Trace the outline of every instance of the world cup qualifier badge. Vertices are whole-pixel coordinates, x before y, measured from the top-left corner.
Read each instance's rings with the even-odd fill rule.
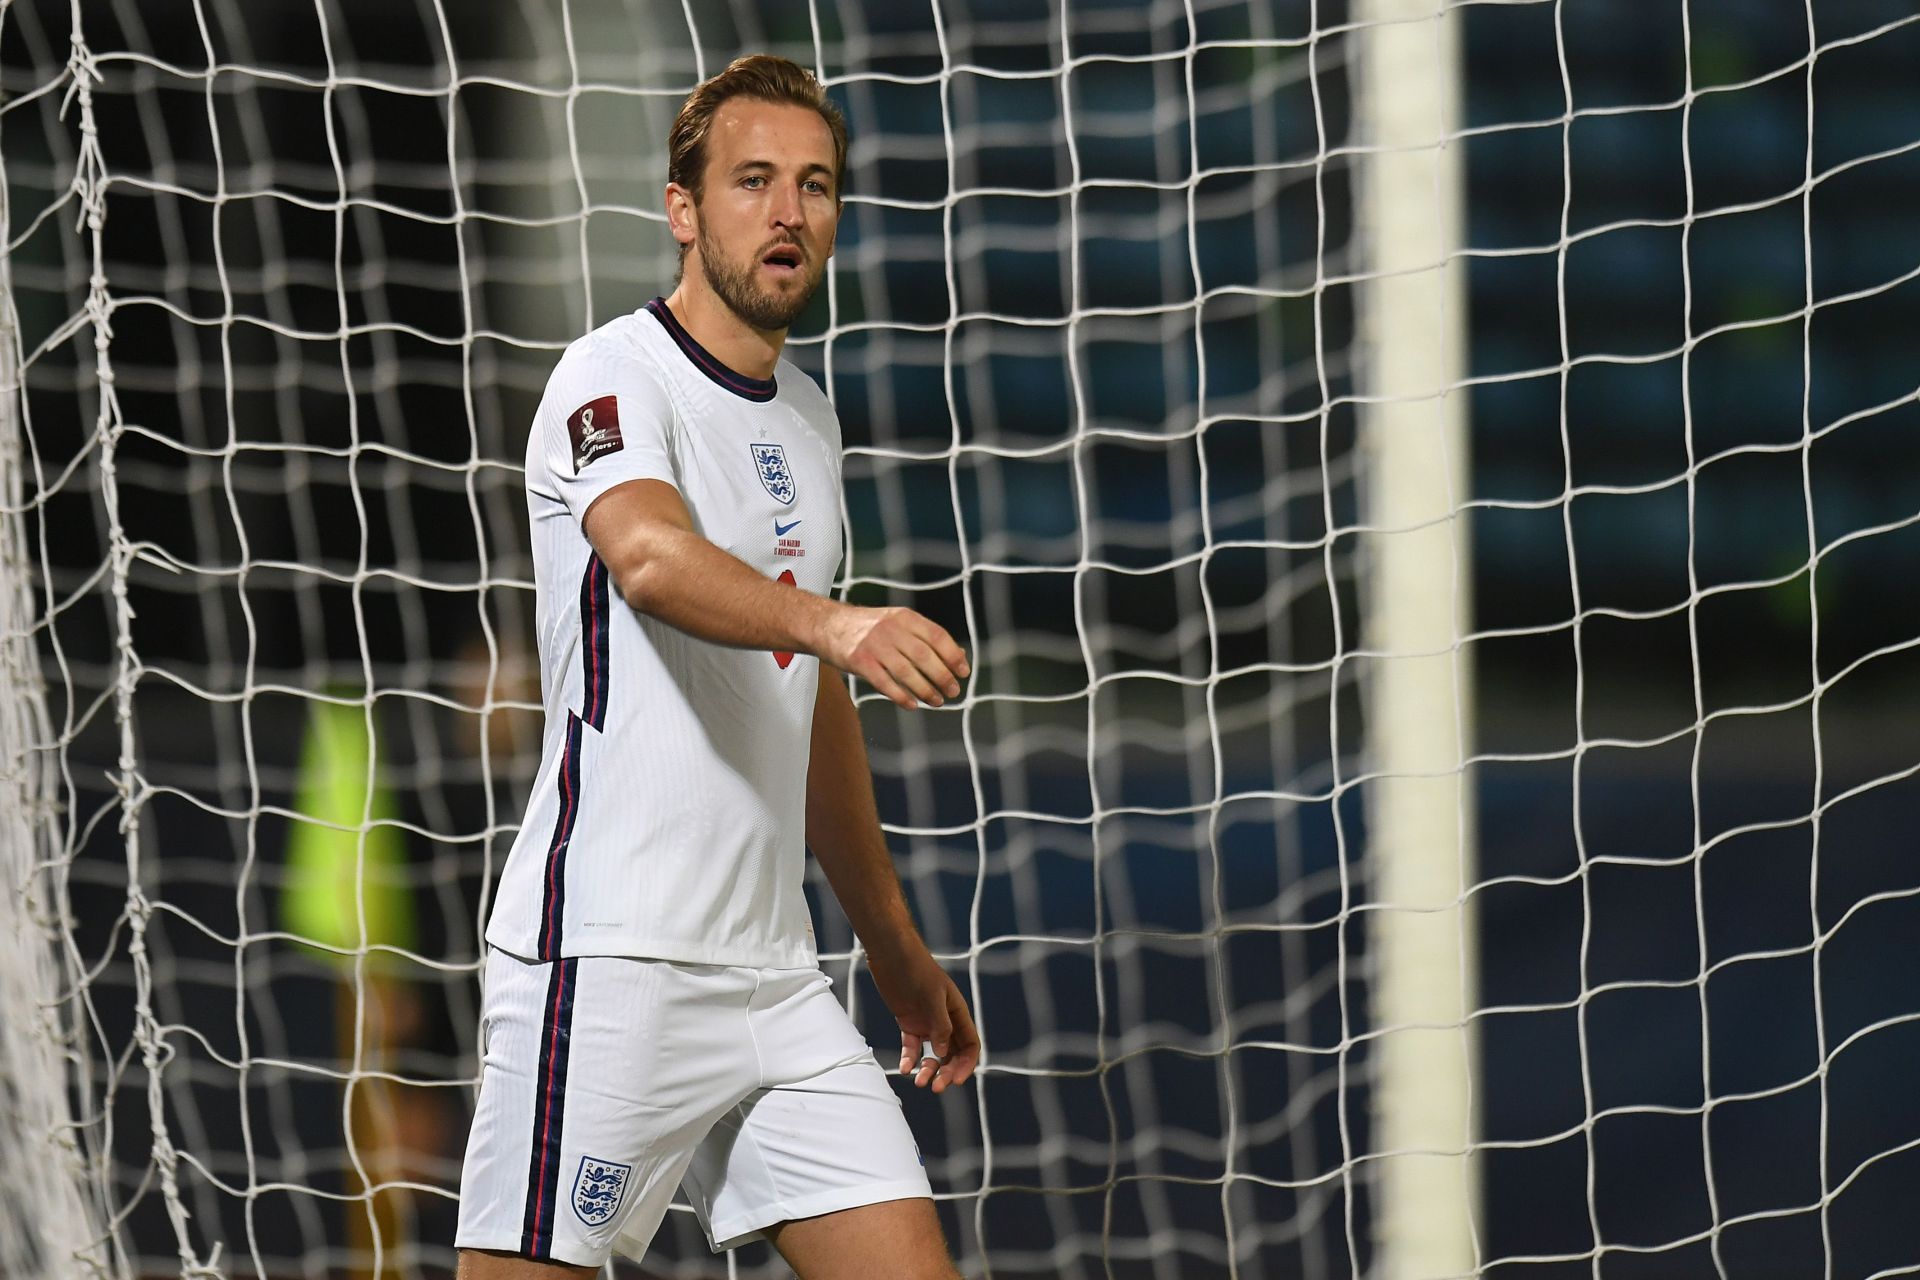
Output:
[[[782,446],[778,444],[752,443],[750,448],[760,482],[765,490],[782,505],[791,505],[796,499],[796,485]]]
[[[589,1226],[599,1226],[610,1220],[618,1210],[631,1169],[631,1165],[583,1157],[577,1175],[572,1197],[573,1208],[580,1219]]]
[[[616,395],[606,395],[587,402],[570,415],[567,422],[572,448],[574,470],[576,475],[587,465],[599,458],[624,448],[619,422]]]

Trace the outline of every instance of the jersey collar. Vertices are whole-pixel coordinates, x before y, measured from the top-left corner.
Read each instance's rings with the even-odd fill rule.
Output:
[[[745,399],[763,403],[773,399],[777,390],[774,378],[753,378],[736,372],[710,353],[693,338],[674,316],[663,298],[657,297],[647,303],[645,309],[658,320],[691,363],[716,384]]]

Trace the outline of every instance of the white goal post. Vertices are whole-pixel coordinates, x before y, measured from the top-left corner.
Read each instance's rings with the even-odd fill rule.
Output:
[[[1374,1224],[1375,1274],[1384,1280],[1474,1273],[1482,1256],[1474,1228],[1479,1179],[1474,1165],[1473,1074],[1477,952],[1471,889],[1476,877],[1474,806],[1467,764],[1474,756],[1472,659],[1464,642],[1473,630],[1467,408],[1460,382],[1467,366],[1463,231],[1459,14],[1434,0],[1366,0],[1355,8],[1359,47],[1355,109],[1361,146],[1357,227],[1367,252],[1358,341],[1363,345],[1361,427],[1369,533],[1365,646],[1372,666],[1366,709],[1372,770],[1368,817],[1376,975],[1371,997],[1379,1033],[1374,1094],[1379,1166]]]

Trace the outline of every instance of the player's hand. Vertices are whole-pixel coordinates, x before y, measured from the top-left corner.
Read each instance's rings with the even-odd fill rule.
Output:
[[[911,609],[843,606],[830,623],[820,657],[839,668],[864,679],[892,701],[908,710],[920,705],[937,707],[960,693],[960,682],[971,673],[966,655],[945,629]]]
[[[924,949],[918,959],[905,966],[888,965],[870,956],[870,965],[883,999],[895,1017],[901,1032],[900,1072],[911,1076],[916,1087],[931,1087],[934,1093],[966,1083],[979,1063],[980,1040],[966,1003],[957,986]],[[924,1046],[931,1044],[932,1056],[923,1056]]]

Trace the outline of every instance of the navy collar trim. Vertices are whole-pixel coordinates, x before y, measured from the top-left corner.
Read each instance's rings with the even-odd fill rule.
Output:
[[[680,323],[662,298],[657,297],[647,303],[645,309],[659,321],[690,362],[710,380],[732,393],[750,401],[765,402],[774,399],[777,388],[775,378],[753,378],[736,372],[710,353],[694,339]]]

